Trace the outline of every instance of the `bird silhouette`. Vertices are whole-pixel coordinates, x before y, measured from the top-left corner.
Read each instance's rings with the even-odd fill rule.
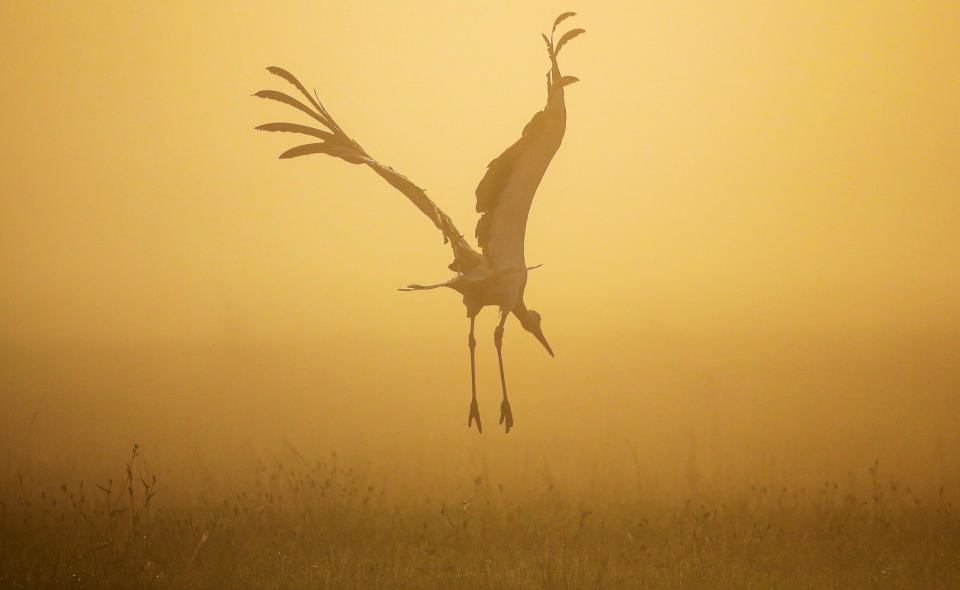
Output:
[[[482,432],[476,389],[474,324],[476,317],[484,306],[499,307],[500,320],[494,332],[503,395],[500,420],[508,434],[514,423],[504,375],[502,344],[505,323],[511,313],[519,320],[521,326],[538,340],[550,355],[555,355],[542,331],[540,314],[525,305],[524,292],[529,270],[524,257],[525,228],[532,200],[548,166],[561,144],[566,126],[564,87],[578,81],[577,77],[560,75],[557,54],[569,40],[584,32],[580,27],[569,31],[553,43],[558,24],[577,13],[566,12],[555,18],[550,37],[543,35],[551,65],[546,75],[547,99],[545,107],[534,115],[524,128],[521,137],[490,163],[476,190],[476,209],[481,215],[475,231],[480,253],[467,242],[449,217],[419,187],[404,176],[373,158],[341,128],[315,95],[311,95],[294,75],[279,67],[271,66],[267,70],[291,83],[307,99],[308,105],[285,93],[269,90],[258,91],[255,96],[281,102],[300,110],[320,123],[326,130],[287,122],[268,123],[255,128],[262,131],[299,133],[322,140],[298,146],[283,152],[279,157],[284,159],[313,154],[326,154],[353,164],[366,165],[401,192],[441,230],[445,242],[450,244],[455,258],[448,268],[457,274],[446,282],[430,285],[412,284],[400,290],[409,291],[446,287],[462,294],[470,324],[468,341],[471,369],[471,400],[468,418],[468,428],[476,421],[478,432]]]

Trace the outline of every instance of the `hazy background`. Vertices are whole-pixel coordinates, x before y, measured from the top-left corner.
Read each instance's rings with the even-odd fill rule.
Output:
[[[771,478],[805,481],[855,477],[874,462],[919,487],[958,484],[960,392],[960,75],[960,9],[948,2],[723,2],[592,2],[588,5],[497,2],[463,8],[447,3],[309,3],[4,3],[0,11],[2,153],[0,159],[0,437],[10,474],[27,469],[74,475],[118,465],[135,441],[168,482],[242,467],[254,457],[325,456],[334,450],[393,484],[421,485],[485,472],[493,478],[540,477],[586,486],[724,486]],[[540,35],[563,9],[583,12],[565,24],[588,29],[561,54],[562,70],[583,80],[567,90],[567,135],[535,199],[527,234],[527,261],[545,265],[531,274],[526,301],[543,314],[555,361],[511,320],[503,349],[517,429],[507,437],[495,427],[500,396],[489,309],[478,322],[478,378],[485,435],[466,429],[469,381],[465,310],[453,292],[398,293],[396,286],[445,280],[450,254],[435,228],[397,192],[368,170],[319,156],[279,162],[276,155],[299,140],[286,134],[258,134],[252,127],[270,121],[308,122],[291,109],[249,96],[260,88],[290,89],[262,68],[278,64],[297,74],[366,150],[423,186],[471,238],[476,217],[473,192],[489,161],[510,144],[543,101],[547,58]]]

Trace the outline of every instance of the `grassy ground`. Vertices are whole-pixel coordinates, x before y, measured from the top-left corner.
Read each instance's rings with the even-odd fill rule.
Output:
[[[515,495],[478,477],[468,483],[470,500],[399,496],[368,484],[362,475],[328,463],[262,466],[245,486],[214,497],[165,498],[162,476],[158,481],[135,452],[115,481],[66,483],[51,489],[32,489],[22,479],[5,484],[0,495],[0,588],[78,587],[267,588],[560,588],[960,588],[960,518],[943,496],[921,499],[905,486],[873,476],[872,493],[859,498],[830,481],[811,489],[753,487],[734,493],[667,502],[632,496],[600,501],[573,500],[550,488]]]

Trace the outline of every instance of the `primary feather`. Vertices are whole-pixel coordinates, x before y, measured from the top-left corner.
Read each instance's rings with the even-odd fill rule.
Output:
[[[577,14],[576,12],[564,12],[556,18],[553,25],[552,32],[554,32],[559,24],[564,20]]]
[[[255,127],[256,130],[272,132],[284,132],[299,133],[323,139],[331,139],[335,137],[332,133],[303,125],[279,122],[275,123],[269,123]]]
[[[581,28],[577,28],[569,31],[562,36],[557,43],[554,52],[558,54],[563,45],[567,43],[568,41],[585,32],[585,30]]]
[[[282,92],[270,90],[261,90],[254,94],[254,96],[277,101],[287,104],[305,113],[321,123],[329,127],[329,122],[323,118],[323,116],[317,113],[296,99]]]

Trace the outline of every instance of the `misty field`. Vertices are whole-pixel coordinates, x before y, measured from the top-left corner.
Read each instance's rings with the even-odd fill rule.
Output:
[[[759,482],[737,492],[697,494],[683,498],[648,498],[641,492],[591,499],[564,493],[548,481],[519,490],[506,489],[480,472],[446,497],[432,497],[380,488],[358,471],[339,464],[335,455],[311,462],[295,451],[291,463],[258,461],[248,476],[236,476],[236,488],[186,493],[166,485],[163,465],[152,465],[135,448],[113,479],[39,485],[20,475],[4,482],[0,504],[0,586],[7,588],[77,587],[274,588],[814,588],[954,588],[960,586],[960,519],[942,489],[923,499],[905,483],[884,476],[876,463],[867,469],[866,493],[854,494],[846,484],[826,481],[815,487],[776,487]]]

